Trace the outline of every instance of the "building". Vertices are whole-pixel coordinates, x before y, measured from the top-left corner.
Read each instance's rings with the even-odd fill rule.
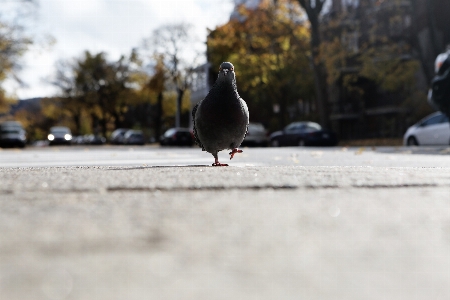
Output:
[[[383,46],[379,43],[393,43],[409,50],[397,53],[397,58],[403,62],[414,60],[420,62],[421,67],[416,76],[418,94],[425,95],[433,75],[434,60],[437,54],[443,51],[446,44],[450,43],[450,31],[446,29],[445,16],[450,15],[450,2],[446,0],[332,0],[330,9],[322,18],[322,32],[325,41],[334,37],[339,37],[342,46],[346,48],[347,52],[355,55],[348,55],[345,66],[340,69],[340,77],[329,88],[329,116],[333,129],[338,132],[342,139],[393,137],[400,137],[409,125],[417,120],[418,113],[413,103],[408,103],[404,94],[384,90],[374,82],[361,76],[353,84],[365,92],[362,95],[348,89],[342,81],[349,74],[357,74],[361,66],[359,59],[363,50],[362,45]],[[375,56],[374,60],[383,58]],[[423,97],[423,104],[427,99]]]

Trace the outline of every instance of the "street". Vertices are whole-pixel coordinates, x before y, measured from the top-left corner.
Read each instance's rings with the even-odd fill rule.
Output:
[[[450,147],[438,146],[434,147],[305,147],[257,148],[243,148],[244,152],[235,156],[231,162],[227,151],[219,151],[219,160],[236,167],[255,166],[289,166],[293,165],[304,166],[367,166],[390,167],[450,167]],[[107,146],[74,146],[30,147],[23,149],[0,149],[0,167],[41,167],[64,166],[186,166],[211,165],[214,160],[211,154],[202,151],[197,147],[189,147],[179,148],[175,147],[143,146]]]
[[[214,157],[198,148],[124,147],[53,147],[0,150],[0,299],[336,299],[450,299],[450,147],[387,147],[367,148],[345,147],[319,148],[300,147],[280,148],[246,148],[231,161],[225,151],[219,153],[219,161],[229,163],[230,167],[210,167]]]

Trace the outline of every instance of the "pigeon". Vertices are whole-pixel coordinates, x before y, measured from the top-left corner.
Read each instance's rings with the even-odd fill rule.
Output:
[[[193,130],[195,141],[204,151],[211,153],[214,157],[215,161],[211,166],[229,166],[218,161],[218,152],[226,149],[230,149],[230,161],[236,153],[242,153],[243,151],[238,149],[245,137],[247,133],[249,122],[249,111],[246,103],[239,95],[237,91],[236,81],[234,67],[231,62],[223,62],[220,66],[218,76],[215,83],[205,98],[198,103],[193,109],[192,113],[193,121]]]

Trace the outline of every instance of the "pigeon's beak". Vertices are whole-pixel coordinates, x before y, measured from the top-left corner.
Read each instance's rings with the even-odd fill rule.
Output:
[[[222,70],[225,76],[226,76],[229,70],[228,69],[224,69]]]

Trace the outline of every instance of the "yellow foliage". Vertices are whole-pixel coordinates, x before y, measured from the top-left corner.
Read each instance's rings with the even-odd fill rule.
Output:
[[[15,104],[17,101],[17,100],[7,96],[4,90],[0,88],[0,114],[5,113],[7,113],[9,110],[11,105]]]
[[[166,117],[172,117],[176,115],[176,108],[177,104],[176,103],[178,95],[175,91],[168,91],[163,93],[163,116]],[[182,99],[181,108],[181,112],[184,113],[190,111],[191,107],[190,98],[190,92],[188,89],[183,95]]]
[[[314,88],[312,72],[310,61],[310,32],[301,18],[302,12],[299,6],[295,2],[279,0],[275,6],[268,1],[256,9],[247,9],[242,5],[239,10],[241,18],[231,20],[226,24],[211,32],[207,40],[209,60],[217,70],[221,62],[228,61],[234,63],[239,93],[248,104],[253,118],[272,124],[271,118],[283,119],[288,117],[287,109],[296,105],[299,99],[310,99],[314,97]],[[275,104],[280,106],[281,113],[275,116],[273,110]]]
[[[176,114],[176,105],[177,93],[174,91],[168,91],[163,93],[163,115],[164,117],[173,116]]]

